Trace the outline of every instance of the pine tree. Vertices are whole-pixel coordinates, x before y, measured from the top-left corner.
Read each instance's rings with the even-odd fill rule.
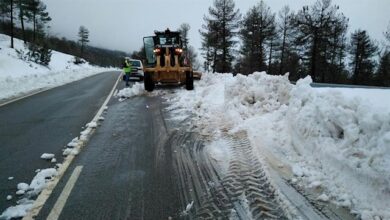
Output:
[[[4,18],[8,20],[9,20],[10,24],[9,26],[10,28],[10,32],[11,38],[10,47],[13,48],[14,48],[14,27],[15,1],[13,0],[4,0],[0,2],[1,13]]]
[[[335,33],[341,34],[345,33],[342,31],[334,32],[334,28],[337,23],[341,23],[340,19],[343,20],[344,16],[339,11],[339,7],[331,4],[331,0],[318,0],[309,9],[309,6],[304,6],[297,14],[294,19],[294,24],[297,29],[296,45],[303,49],[300,52],[307,70],[311,75],[314,81],[325,81],[325,74],[329,72],[330,60],[329,51],[331,51],[332,43],[328,40],[333,38]]]
[[[80,47],[80,57],[83,58],[84,54],[84,49],[89,41],[89,31],[86,27],[82,26],[80,26],[78,34],[79,38],[78,43],[79,41]]]
[[[14,20],[13,22],[14,18],[14,1],[12,0],[10,0],[10,9],[11,25],[11,48],[14,48]]]
[[[267,40],[270,40],[272,43],[272,38],[274,34],[275,26],[275,15],[271,11],[269,7],[263,2],[265,1],[260,1],[257,5],[251,8],[246,14],[242,22],[242,27],[240,31],[240,35],[242,40],[242,44],[241,52],[243,56],[242,65],[244,73],[251,73],[255,71],[265,71],[267,68],[266,62],[266,58],[265,45]]]
[[[6,14],[8,12],[7,7],[7,2],[5,1],[0,1],[0,18],[2,19],[2,23],[4,23],[4,21],[6,18],[7,17]]]
[[[280,54],[279,71],[279,75],[280,75],[284,74],[286,69],[288,70],[287,66],[285,68],[287,55],[290,50],[291,34],[293,30],[292,21],[292,19],[294,15],[290,12],[290,8],[288,6],[284,6],[280,12],[279,13],[279,20],[277,28],[277,33],[278,31],[281,40],[280,47]]]
[[[44,35],[43,30],[45,26],[45,24],[52,20],[51,19],[51,18],[46,10],[46,5],[42,2],[39,0],[28,0],[26,6],[25,14],[29,21],[33,23],[33,42],[36,42],[37,38],[37,34]]]
[[[204,54],[206,60],[212,60],[212,66],[213,72],[231,72],[232,68],[231,64],[234,58],[233,55],[233,50],[237,42],[233,39],[237,34],[236,30],[238,29],[240,16],[239,10],[235,8],[235,4],[233,0],[214,0],[214,7],[209,7],[209,17],[204,17],[206,24],[202,26],[204,30],[200,31],[202,38],[202,49],[205,53]]]
[[[216,49],[217,39],[217,34],[214,32],[212,32],[213,28],[213,22],[209,21],[205,16],[203,20],[207,23],[202,25],[203,31],[199,30],[202,40],[202,44],[201,48],[202,52],[201,54],[205,60],[203,65],[203,69],[208,72],[212,69],[212,72],[215,72],[215,65],[216,55],[217,47]]]
[[[390,24],[389,22],[387,29],[387,30],[384,34],[386,41],[387,39],[386,50],[390,50]]]
[[[270,34],[269,39],[266,43],[267,46],[269,51],[268,62],[268,69],[267,71],[268,73],[273,75],[277,74],[276,68],[274,62],[273,64],[273,59],[275,55],[276,48],[280,45],[277,44],[279,43],[277,39],[276,29],[274,25],[273,30]]]
[[[26,18],[25,12],[27,8],[27,4],[28,0],[18,0],[19,16],[20,23],[21,27],[23,40],[26,45],[27,40],[26,39],[25,23],[25,16]]]
[[[376,84],[379,86],[390,86],[390,51],[385,51],[385,52],[381,57],[378,70],[376,74]]]
[[[328,39],[328,44],[329,44],[326,55],[327,64],[326,65],[327,68],[322,72],[321,79],[322,82],[331,82],[336,83],[345,78],[344,74],[345,70],[344,60],[346,56],[346,52],[347,47],[346,42],[346,37],[348,25],[348,20],[343,14],[339,14],[334,21],[332,25],[328,28],[330,35]]]
[[[350,50],[351,60],[350,65],[353,71],[352,79],[354,84],[364,84],[368,85],[372,79],[373,74],[375,66],[375,62],[373,58],[378,50],[377,46],[372,42],[368,35],[366,31],[362,30],[358,30],[351,34]]]

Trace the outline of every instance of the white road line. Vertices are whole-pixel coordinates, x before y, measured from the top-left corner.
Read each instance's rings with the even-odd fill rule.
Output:
[[[59,217],[62,211],[77,180],[82,170],[83,166],[77,166],[74,170],[68,181],[65,186],[62,192],[56,202],[50,213],[47,218],[47,220],[57,220]]]
[[[49,88],[45,89],[34,92],[33,93],[22,96],[15,99],[13,99],[4,103],[0,104],[0,107],[4,106],[17,101],[24,99],[28,97],[36,95],[40,93],[42,93],[49,90],[54,89],[52,88]]]
[[[46,188],[40,193],[38,197],[35,201],[32,208],[22,220],[34,220],[34,219],[39,213],[46,201],[49,197],[59,181],[73,160],[75,156],[76,155],[70,154],[64,160],[58,171],[58,175],[57,176],[53,181],[48,183]],[[97,121],[103,112],[107,104],[111,98],[121,78],[121,76],[119,76],[109,95],[107,97],[105,101],[95,116],[93,120],[93,121]],[[84,144],[85,146],[86,142],[80,147],[79,152],[81,148]]]
[[[120,75],[116,82],[108,97],[107,98],[100,109],[99,110],[95,116],[92,121],[93,121],[97,122],[99,117],[100,117],[103,112],[104,111],[106,106],[113,95],[114,92],[118,84],[120,79],[121,79],[121,77]]]

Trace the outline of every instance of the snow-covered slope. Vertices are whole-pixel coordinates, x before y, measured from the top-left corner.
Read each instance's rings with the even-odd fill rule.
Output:
[[[292,182],[308,187],[315,188],[321,192],[320,200],[329,200],[337,205],[347,207],[365,219],[374,219],[379,216],[383,219],[390,219],[390,172],[390,90],[349,89],[315,88],[310,87],[311,80],[309,77],[298,81],[296,85],[290,84],[287,76],[271,76],[264,73],[255,73],[247,77],[240,75],[234,77],[230,74],[204,74],[202,80],[195,85],[195,91],[180,90],[177,94],[170,98],[171,109],[181,113],[187,111],[196,115],[196,123],[200,124],[201,132],[211,134],[227,128],[231,131],[243,130],[247,132],[253,146],[263,160],[268,153],[278,166],[288,166],[293,175]]]
[[[28,51],[21,40],[15,38],[14,47],[15,49],[10,48],[10,37],[6,35],[0,34],[0,100],[11,98],[30,93],[38,90],[50,88],[78,80],[82,78],[108,70],[108,69],[93,66],[87,63],[80,65],[73,64],[73,56],[54,51],[52,53],[51,61],[48,67],[36,64],[36,63],[19,59],[16,50]]]

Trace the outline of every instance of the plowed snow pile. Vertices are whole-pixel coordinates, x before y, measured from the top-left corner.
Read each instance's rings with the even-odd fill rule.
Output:
[[[200,82],[195,85],[195,91],[180,90],[170,101],[172,109],[176,111],[188,111],[196,115],[196,120],[204,133],[218,132],[223,127],[231,131],[246,130],[254,147],[261,151],[265,149],[281,161],[288,164],[292,169],[295,176],[292,180],[309,187],[321,188],[323,193],[318,200],[329,200],[335,204],[349,208],[363,219],[373,219],[376,215],[386,219],[390,219],[390,134],[390,99],[382,99],[380,104],[366,100],[373,96],[390,97],[390,90],[370,90],[365,97],[361,97],[365,89],[317,89],[310,86],[311,81],[309,77],[298,81],[296,85],[290,83],[287,76],[271,76],[264,73],[255,73],[247,77],[240,75],[234,77],[230,74],[205,74]]]

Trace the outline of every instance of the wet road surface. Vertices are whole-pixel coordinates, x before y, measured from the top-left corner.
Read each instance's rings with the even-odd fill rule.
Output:
[[[59,163],[61,162],[62,148],[76,136],[78,135],[82,127],[92,119],[102,104],[112,88],[119,75],[119,72],[107,72],[43,92],[33,96],[0,107],[0,213],[8,207],[14,204],[19,197],[15,196],[17,182],[24,182],[29,183],[35,175],[35,170],[54,166],[54,164],[39,158],[44,153],[54,153]],[[5,201],[6,195],[13,195],[14,199],[10,201]],[[8,177],[14,177],[14,180],[8,180]]]
[[[115,96],[108,105],[108,109],[103,115],[105,120],[101,122],[93,136],[65,173],[38,215],[36,219],[59,219],[63,220],[78,219],[147,219],[237,219],[241,220],[252,219],[296,219],[301,214],[302,219],[341,219],[336,216],[330,217],[317,210],[297,192],[291,202],[283,199],[287,194],[285,189],[278,190],[271,182],[261,162],[255,156],[245,132],[224,133],[218,138],[226,140],[226,148],[233,153],[228,162],[228,170],[224,173],[205,147],[214,137],[199,133],[190,118],[171,120],[175,117],[165,108],[164,99],[155,94],[135,97],[120,102]],[[294,204],[298,200],[302,202]]]
[[[117,98],[113,98],[108,105],[108,111],[103,115],[105,119],[82,152],[75,160],[64,175],[36,219],[46,219],[49,215],[75,168],[82,166],[82,171],[58,219],[160,219],[177,218],[181,210],[174,172],[172,167],[171,150],[165,145],[169,131],[162,112],[163,106],[161,98],[155,97],[142,96],[119,102]]]
[[[251,155],[253,162],[248,162],[248,157],[251,153],[247,152],[250,147],[247,140],[242,143],[231,136],[229,143],[237,148],[237,158],[231,162],[230,172],[226,177],[220,174],[218,166],[208,155],[204,149],[207,138],[199,135],[192,127],[191,120],[185,119],[177,121],[171,119],[172,115],[165,109],[164,100],[159,96],[144,95],[138,97],[134,97],[121,102],[117,98],[113,98],[108,105],[108,109],[104,116],[105,120],[99,126],[90,141],[68,169],[63,177],[44,206],[36,219],[112,219],[234,219],[260,219],[264,217],[271,219],[286,219],[285,213],[275,197],[274,190],[269,184],[259,162]],[[67,185],[72,182],[74,173],[81,169],[80,175],[74,183],[74,187],[68,192]],[[57,204],[64,204],[63,208]],[[64,199],[65,194],[70,195]],[[250,200],[248,206],[246,200]]]

